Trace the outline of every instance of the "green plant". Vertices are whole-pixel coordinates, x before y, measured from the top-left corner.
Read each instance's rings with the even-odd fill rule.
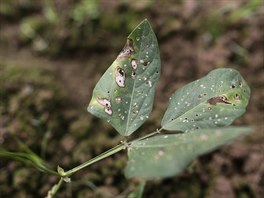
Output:
[[[70,178],[73,174],[82,169],[122,150],[128,150],[128,162],[124,172],[128,178],[135,177],[140,177],[145,179],[170,177],[180,173],[193,159],[214,149],[242,135],[249,133],[252,129],[245,127],[228,127],[233,121],[244,113],[249,100],[250,90],[242,76],[235,69],[221,68],[212,71],[205,77],[188,84],[177,91],[171,96],[169,104],[161,123],[161,128],[143,137],[130,141],[125,140],[118,145],[76,167],[67,171],[58,166],[57,172],[53,170],[39,157],[23,145],[24,152],[16,153],[0,149],[0,157],[7,157],[30,164],[44,172],[58,176],[60,180],[49,192],[47,197],[52,197],[56,194],[63,182],[70,182]],[[144,20],[138,25],[128,37],[126,44],[113,63],[101,78],[94,89],[92,98],[88,107],[89,112],[111,124],[121,135],[128,136],[137,130],[147,119],[152,109],[156,85],[160,76],[160,60],[158,43],[155,35],[148,21]],[[145,183],[144,179],[132,196],[141,197]],[[169,133],[163,131],[175,131]]]

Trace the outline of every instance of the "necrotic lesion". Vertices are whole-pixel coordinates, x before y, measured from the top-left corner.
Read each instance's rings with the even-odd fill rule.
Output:
[[[231,104],[231,102],[229,102],[226,96],[216,96],[218,97],[214,97],[207,100],[207,104],[208,103],[211,105],[217,105],[215,104],[219,103]]]
[[[126,45],[124,47],[120,53],[119,52],[118,58],[126,57],[130,57],[132,53],[136,52],[135,51],[133,45],[133,40],[131,39],[127,39]]]

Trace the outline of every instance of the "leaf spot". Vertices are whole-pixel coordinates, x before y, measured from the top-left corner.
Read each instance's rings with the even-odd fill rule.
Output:
[[[203,133],[200,137],[201,140],[203,141],[207,141],[208,140],[208,136],[204,134]]]
[[[133,40],[131,39],[127,39],[127,41],[124,47],[118,56],[118,58],[129,57],[130,57],[133,52],[134,54],[135,49],[134,51],[133,42]]]
[[[105,108],[104,110],[108,115],[112,115],[112,113],[113,113],[111,108]]]
[[[122,98],[119,96],[118,95],[115,99],[116,103],[119,104],[122,102]]]
[[[135,70],[132,70],[131,76],[133,80],[134,79],[136,78],[136,74]]]
[[[104,107],[104,111],[109,115],[112,115],[113,111],[112,113],[111,103],[110,100],[109,100],[105,98],[99,99],[101,98],[98,98],[96,99],[98,103]]]
[[[164,155],[164,151],[163,150],[159,150],[158,154],[159,156],[163,156]]]
[[[207,102],[211,105],[217,105],[215,104],[219,103],[231,104],[231,102],[229,102],[226,96],[216,96],[218,97],[214,97],[207,100]]]
[[[236,93],[234,99],[236,100],[240,100],[241,99],[240,95]]]
[[[138,69],[137,68],[137,63],[135,59],[134,58],[131,62],[131,65],[134,70]]]
[[[119,68],[117,68],[115,74],[115,80],[118,86],[123,87],[125,87],[125,71],[123,69]]]
[[[144,61],[143,64],[144,66],[148,66],[146,65],[150,64],[150,62]],[[143,67],[143,69],[144,69],[144,68]]]
[[[111,103],[110,100],[109,100],[105,98],[99,99],[101,98],[97,98],[97,102],[101,105],[105,107],[111,107]]]
[[[149,79],[149,81],[147,81],[149,87],[152,87],[152,83]]]

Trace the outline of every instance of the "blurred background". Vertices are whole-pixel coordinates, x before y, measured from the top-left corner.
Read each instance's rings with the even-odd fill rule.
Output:
[[[183,173],[177,177],[147,182],[143,197],[194,198],[206,197],[227,198],[260,198],[264,193],[264,99],[264,4],[262,0],[159,0],[125,0],[121,1],[107,0],[0,0],[0,146],[11,151],[21,150],[15,140],[19,139],[33,151],[44,158],[55,170],[58,164],[67,170],[95,156],[119,143],[123,138],[108,124],[90,115],[86,110],[93,88],[100,77],[111,64],[125,44],[127,36],[140,21],[146,18],[150,21],[159,41],[162,65],[162,71],[156,94],[154,110],[148,120],[133,137],[141,136],[157,129],[167,106],[169,96],[177,89],[185,84],[203,76],[213,69],[223,67],[230,67],[239,70],[252,89],[251,99],[246,114],[236,121],[234,125],[248,125],[254,127],[254,133],[247,137],[236,141],[198,159]],[[136,179],[127,180],[122,173],[128,156],[122,152],[80,171],[72,177],[72,183],[64,185],[56,197],[121,197],[125,197],[134,190],[138,182]],[[8,159],[0,158],[0,197],[44,197],[51,186],[57,182],[57,177],[44,174],[33,168]]]

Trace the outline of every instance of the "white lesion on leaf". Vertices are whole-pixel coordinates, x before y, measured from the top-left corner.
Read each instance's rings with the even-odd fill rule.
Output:
[[[132,69],[136,70],[138,65],[137,64],[136,60],[134,58],[131,62]]]
[[[122,102],[122,98],[119,96],[118,95],[115,99],[116,103],[119,104]]]
[[[131,64],[132,69],[131,76],[132,79],[135,79],[137,75],[136,71],[138,66],[137,63],[138,62],[134,59],[132,59]]]
[[[122,68],[117,67],[116,71],[115,72],[115,80],[118,86],[121,87],[125,87],[125,75],[126,77],[125,72]]]
[[[128,57],[132,56],[130,55],[135,52],[133,45],[133,40],[128,38],[126,43],[124,47],[120,53],[119,52],[118,58]]]
[[[147,82],[147,83],[149,87],[152,87],[152,83],[149,79]]]
[[[104,108],[105,113],[109,114],[107,115],[112,115],[112,113],[113,113],[111,104],[110,100],[109,100],[105,98],[97,98],[96,100],[99,104],[103,106]]]

